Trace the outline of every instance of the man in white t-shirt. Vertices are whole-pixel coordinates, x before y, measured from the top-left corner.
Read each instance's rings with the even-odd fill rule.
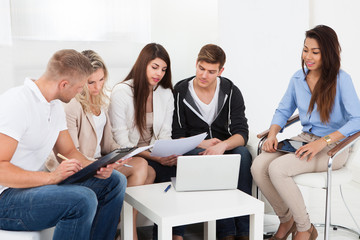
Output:
[[[172,138],[190,137],[204,132],[208,133],[207,138],[195,149],[187,153],[186,155],[202,154],[206,155],[241,154],[241,163],[238,184],[238,189],[251,195],[252,177],[250,171],[252,159],[251,155],[247,148],[245,147],[248,139],[248,127],[247,120],[245,116],[245,106],[242,94],[237,86],[233,82],[226,78],[221,76],[224,70],[224,66],[226,58],[225,52],[218,46],[213,44],[207,44],[200,49],[196,63],[196,75],[178,82],[174,88],[175,108],[173,117],[172,132]],[[249,239],[249,220],[248,216],[218,220],[216,224],[217,226],[217,235],[220,240],[245,240]],[[184,232],[174,228],[174,234],[180,233],[180,237]]]
[[[76,94],[80,92],[93,70],[92,66],[86,57],[74,50],[60,50],[53,55],[48,64],[45,73],[37,80],[26,79],[23,86],[12,88],[0,96],[0,229],[19,231],[36,231],[56,226],[53,239],[114,239],[119,219],[126,186],[126,178],[117,171],[113,172],[114,164],[100,169],[95,177],[78,184],[68,185],[55,185],[77,172],[91,162],[76,149],[67,130],[65,115],[61,102],[69,102]],[[46,158],[53,149],[55,153],[60,153],[69,159],[61,163],[54,172],[47,172],[43,171]]]

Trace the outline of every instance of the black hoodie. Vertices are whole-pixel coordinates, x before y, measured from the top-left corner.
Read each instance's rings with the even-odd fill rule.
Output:
[[[192,97],[188,87],[189,83],[194,77],[190,77],[177,83],[174,88],[175,110],[173,115],[172,132],[172,138],[174,139],[193,136],[204,132],[208,133],[207,139],[212,138],[217,138],[221,140],[225,140],[235,134],[240,134],[244,139],[246,145],[248,138],[248,128],[247,119],[245,116],[245,107],[242,95],[239,89],[228,79],[220,76],[220,86],[218,102],[218,109],[216,118],[210,126],[203,118]]]

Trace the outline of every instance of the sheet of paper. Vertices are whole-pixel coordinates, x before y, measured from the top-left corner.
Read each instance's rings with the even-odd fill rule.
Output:
[[[131,157],[136,155],[154,146],[155,145],[151,145],[147,146],[141,147],[138,148],[126,155],[122,158],[120,159],[123,160],[124,160]]]
[[[191,150],[195,148],[204,140],[207,135],[207,133],[203,133],[194,136],[180,139],[172,139],[166,140],[164,139],[160,140],[156,140],[152,151],[151,156],[165,157],[168,156],[175,154],[176,155],[182,155]]]

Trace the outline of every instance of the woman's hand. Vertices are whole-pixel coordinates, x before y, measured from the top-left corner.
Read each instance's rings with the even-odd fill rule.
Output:
[[[306,158],[307,156],[307,161],[311,161],[314,156],[323,149],[327,146],[327,142],[323,139],[321,138],[317,140],[309,143],[299,148],[295,153],[296,157],[300,158],[302,160]]]
[[[278,145],[278,141],[276,137],[270,137],[272,136],[268,137],[266,141],[264,143],[262,147],[262,151],[263,149],[266,153],[267,152],[271,153],[276,152],[277,147]]]
[[[114,169],[118,171],[121,171],[119,170],[123,169],[125,163],[126,165],[130,159],[131,161],[132,157],[129,158],[125,159],[121,159],[115,162],[116,165],[114,165]]]
[[[157,160],[159,163],[165,166],[173,166],[177,164],[177,157],[179,156],[175,155],[169,155],[171,156],[163,157],[158,157]]]

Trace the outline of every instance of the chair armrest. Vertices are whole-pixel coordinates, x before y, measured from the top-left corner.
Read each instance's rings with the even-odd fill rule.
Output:
[[[342,152],[342,151],[351,146],[359,139],[360,135],[360,131],[346,138],[337,145],[327,152],[328,156],[329,156],[332,158],[338,153]]]
[[[289,126],[298,121],[299,121],[299,114],[298,114],[291,116],[288,120],[285,126],[283,127],[285,128]],[[267,129],[267,130],[262,132],[258,134],[257,133],[257,138],[261,139],[267,137],[269,133],[269,130],[271,129]]]

